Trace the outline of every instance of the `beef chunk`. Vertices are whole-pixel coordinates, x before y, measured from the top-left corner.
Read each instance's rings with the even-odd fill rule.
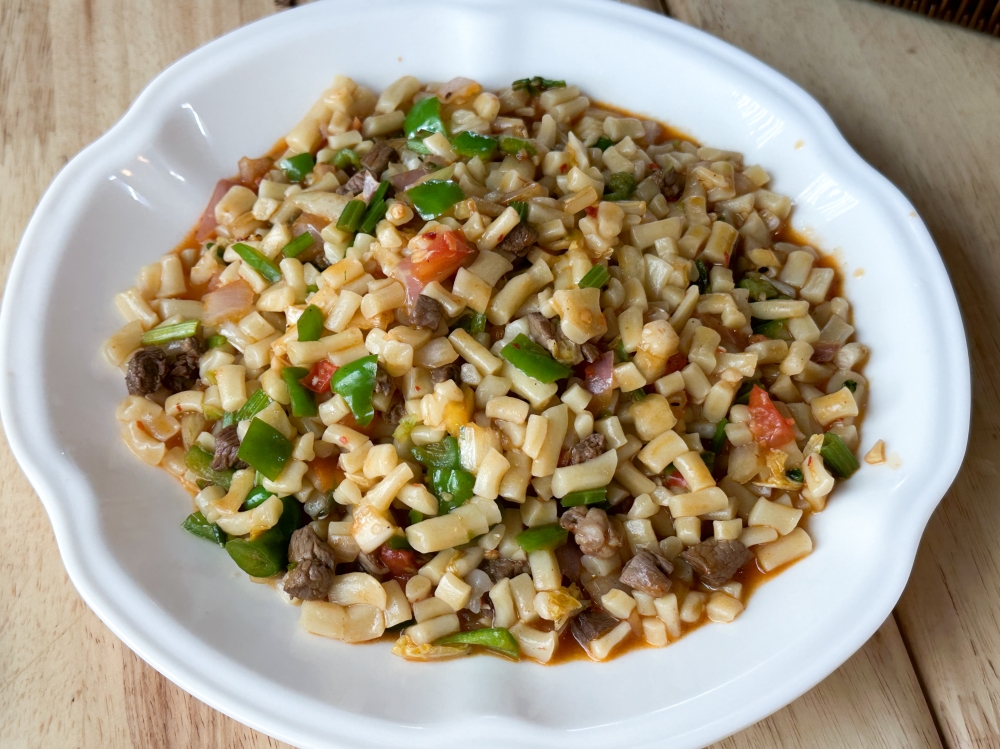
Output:
[[[540,313],[536,312],[532,312],[527,315],[530,336],[533,341],[544,348],[549,349],[556,339],[555,325],[550,320]]]
[[[386,421],[391,424],[399,424],[408,414],[405,403],[401,401],[397,401],[391,405],[389,409],[384,413],[383,418]]]
[[[375,393],[386,396],[390,396],[396,391],[396,385],[393,378],[381,364],[378,364],[377,367],[375,383]]]
[[[540,313],[534,312],[528,314],[529,334],[533,340],[552,354],[555,359],[565,364],[572,366],[582,361],[582,356],[580,346],[566,338],[557,322],[550,320]]]
[[[726,582],[751,559],[752,555],[741,542],[733,540],[718,541],[715,537],[683,550],[681,557],[688,562],[704,583],[718,587]]]
[[[451,380],[460,385],[461,381],[460,377],[461,371],[461,366],[460,362],[456,361],[449,364],[438,367],[432,368],[430,372],[431,381],[435,384]]]
[[[592,363],[599,359],[603,352],[596,346],[590,343],[586,343],[581,346],[581,354],[587,363]]]
[[[282,581],[282,587],[289,596],[303,600],[322,600],[326,598],[332,584],[335,574],[331,568],[315,560],[307,559],[296,564],[294,568],[287,572]]]
[[[582,611],[570,620],[570,627],[574,638],[581,646],[586,647],[588,643],[608,633],[618,625],[619,620],[601,609],[590,608]]]
[[[215,437],[215,451],[211,467],[215,471],[223,471],[232,468],[242,469],[247,467],[246,463],[240,460],[237,456],[240,444],[236,425],[231,425],[222,429]]]
[[[129,394],[134,395],[145,396],[158,390],[167,371],[166,355],[159,347],[151,346],[140,350],[132,357],[129,363],[125,379]]]
[[[574,465],[586,462],[600,456],[605,452],[605,436],[595,432],[582,440],[578,443],[570,450],[569,459],[569,465]]]
[[[526,255],[529,248],[537,241],[538,235],[527,223],[521,222],[511,230],[501,242],[497,244],[495,250],[503,252],[507,252],[517,256],[522,256]]]
[[[193,337],[177,343],[192,342],[174,357],[168,360],[168,372],[162,381],[163,386],[168,390],[173,393],[191,389],[200,379],[199,366],[201,351],[200,341]]]
[[[337,188],[335,192],[341,195],[356,195],[360,194],[367,199],[377,188],[379,184],[378,180],[370,171],[363,169],[355,174],[343,185]]]
[[[672,202],[678,200],[683,192],[685,185],[685,178],[674,170],[672,166],[663,169],[655,170],[651,175],[658,188],[667,200]]]
[[[295,566],[284,576],[282,587],[289,596],[303,600],[320,600],[326,598],[334,578],[335,559],[332,548],[315,533],[311,526],[307,525],[295,531],[291,536],[288,553],[289,559]]]
[[[615,556],[622,544],[622,536],[610,522],[604,509],[578,506],[569,509],[560,517],[560,525],[574,534],[574,538],[583,554],[605,559]]]
[[[579,583],[582,570],[582,553],[576,543],[571,540],[566,543],[556,548],[555,553],[560,569],[563,575],[572,582]]]
[[[333,549],[315,533],[309,524],[293,532],[290,540],[288,554],[290,562],[299,563],[308,560],[315,561],[332,569],[335,565],[335,559]]]
[[[371,150],[366,155],[361,158],[361,165],[372,172],[377,180],[386,169],[390,161],[394,161],[398,160],[398,155],[392,145],[386,141],[380,141],[375,143]]]
[[[527,571],[527,562],[519,561],[501,558],[497,559],[486,559],[480,564],[479,568],[486,572],[492,581],[496,583],[505,578],[510,578],[515,577]]]
[[[411,324],[417,327],[429,328],[433,330],[439,327],[444,316],[444,308],[438,301],[428,296],[420,294],[417,299],[410,317]]]
[[[668,561],[645,550],[640,550],[624,567],[620,576],[620,581],[634,590],[638,590],[655,598],[661,597],[667,594],[671,587],[671,581],[660,567],[667,568],[667,572],[672,571],[672,567]]]

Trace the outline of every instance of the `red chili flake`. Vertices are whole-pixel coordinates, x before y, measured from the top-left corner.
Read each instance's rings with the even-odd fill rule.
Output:
[[[316,393],[321,393],[329,391],[330,387],[330,381],[334,373],[337,371],[338,367],[327,360],[323,360],[314,364],[308,375],[307,375],[299,381],[303,386]]]
[[[560,167],[560,173],[565,173],[569,170],[569,165],[564,163]]]
[[[598,210],[595,206],[588,206],[585,210],[589,217],[596,217]]]

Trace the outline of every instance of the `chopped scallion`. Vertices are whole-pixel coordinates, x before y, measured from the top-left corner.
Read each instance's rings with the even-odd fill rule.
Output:
[[[314,238],[307,230],[293,239],[284,246],[281,251],[285,257],[292,258],[296,257],[314,244]]]
[[[360,199],[352,199],[344,208],[338,220],[336,227],[338,230],[346,232],[355,232],[362,221],[367,207],[364,201]]]
[[[855,456],[838,435],[832,432],[824,433],[823,444],[820,450],[825,465],[835,477],[843,479],[849,478],[860,466]]]
[[[581,288],[601,288],[607,284],[610,279],[610,274],[608,270],[604,265],[596,264],[580,279],[578,286]]]
[[[259,273],[272,285],[282,279],[283,275],[278,265],[251,246],[241,243],[236,243],[230,246],[240,257],[246,264]]]
[[[145,332],[140,340],[143,346],[160,345],[174,341],[182,340],[196,335],[201,324],[199,320],[190,320],[179,323],[158,327]]]

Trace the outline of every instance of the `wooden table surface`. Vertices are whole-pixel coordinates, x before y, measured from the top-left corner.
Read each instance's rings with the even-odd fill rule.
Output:
[[[966,318],[974,381],[973,430],[963,471],[929,523],[909,585],[893,615],[857,654],[815,689],[771,717],[715,746],[728,748],[1000,747],[1000,505],[996,494],[1000,463],[1000,412],[994,373],[1000,354],[1000,41],[861,0],[630,0],[656,13],[666,12],[741,47],[799,82],[825,106],[856,150],[909,196],[929,227],[946,262]],[[0,498],[6,516],[0,531],[0,641],[0,746],[138,749],[287,746],[239,724],[185,694],[136,657],[84,605],[65,575],[43,508],[0,437]],[[278,10],[272,0],[0,0],[0,278],[5,276],[31,211],[56,171],[116,120],[148,81],[177,57],[229,30]]]

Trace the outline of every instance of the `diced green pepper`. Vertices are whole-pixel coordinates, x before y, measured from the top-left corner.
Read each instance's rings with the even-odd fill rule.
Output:
[[[228,340],[226,337],[220,334],[216,334],[206,338],[206,345],[207,349],[218,348],[227,344]]]
[[[311,233],[306,231],[293,239],[284,246],[281,251],[286,258],[294,258],[312,246],[315,241]]]
[[[248,494],[244,502],[243,509],[248,510],[253,509],[261,504],[269,498],[275,495],[262,486],[255,486]]]
[[[428,474],[429,486],[439,500],[439,515],[443,515],[464,504],[472,497],[475,481],[473,474],[459,468],[432,468]]]
[[[507,629],[501,628],[486,628],[475,630],[455,633],[438,639],[433,644],[443,646],[460,644],[479,646],[502,654],[514,660],[519,660],[520,656],[519,647],[517,641]]]
[[[749,290],[750,301],[754,302],[763,299],[773,299],[781,296],[781,292],[767,279],[761,276],[751,276],[747,275],[739,282],[738,287]]]
[[[419,511],[410,509],[408,515],[409,513],[409,519],[411,524],[415,524],[423,521],[424,517],[423,513]]]
[[[603,199],[607,201],[622,201],[630,199],[635,191],[637,184],[635,178],[631,173],[625,172],[615,172],[608,176]]]
[[[235,471],[231,469],[222,471],[215,471],[211,466],[214,456],[195,443],[189,449],[185,455],[185,465],[196,475],[209,483],[220,486],[228,491],[231,485],[232,478]]]
[[[438,132],[447,135],[446,127],[440,115],[441,105],[440,100],[436,96],[423,99],[412,106],[404,119],[404,130],[406,137],[412,139],[419,133],[431,133]]]
[[[456,181],[427,180],[408,189],[406,193],[410,198],[420,217],[426,220],[437,218],[447,211],[456,203],[466,198],[464,192]]]
[[[764,322],[758,325],[753,326],[753,333],[760,335],[764,335],[769,338],[776,339],[780,337],[785,328],[786,323],[786,319],[778,319]]]
[[[608,269],[604,265],[596,264],[582,277],[578,284],[579,288],[601,288],[609,282],[610,276]]]
[[[561,505],[565,508],[583,505],[592,505],[597,504],[606,500],[607,492],[606,487],[604,488],[577,491],[566,494],[561,500]]]
[[[414,138],[407,140],[407,148],[421,155],[431,155],[432,151],[424,143],[422,139]]]
[[[517,211],[519,217],[519,221],[523,223],[527,220],[528,212],[528,203],[521,201],[511,201],[509,205]]]
[[[611,139],[601,135],[595,143],[593,147],[599,148],[602,152],[614,144],[614,143]]]
[[[310,284],[306,286],[307,290],[307,294],[317,293],[319,289],[318,285],[314,284]]]
[[[142,346],[159,345],[192,337],[196,335],[201,324],[199,320],[191,320],[178,323],[154,328],[144,333],[141,339]]]
[[[458,320],[454,328],[461,328],[473,335],[485,332],[487,319],[485,314],[473,311],[465,314]]]
[[[407,540],[405,536],[401,535],[392,535],[384,544],[389,548],[395,550],[412,550],[412,547]]]
[[[282,169],[289,180],[295,183],[303,181],[308,174],[312,172],[315,166],[315,160],[311,154],[307,153],[303,153],[288,158],[282,159],[278,162],[278,167]]]
[[[300,381],[310,373],[306,368],[289,366],[282,369],[281,376],[286,385],[289,394],[291,415],[297,418],[318,416],[318,408],[313,391],[305,387]]]
[[[800,483],[804,483],[804,477],[802,471],[798,468],[794,468],[786,471],[786,475],[788,479],[794,482]]]
[[[377,372],[377,355],[370,355],[356,360],[338,369],[334,374],[330,382],[332,391],[342,396],[348,404],[358,424],[362,426],[369,424],[374,416],[374,408],[372,402]]]
[[[349,148],[342,148],[333,156],[333,163],[336,168],[345,170],[349,167],[353,167],[357,170],[361,165],[360,158],[354,150]]]
[[[539,550],[552,550],[566,543],[568,538],[568,531],[557,523],[552,523],[527,529],[516,536],[516,541],[524,551],[528,553]]]
[[[231,247],[241,258],[246,264],[258,272],[270,283],[276,283],[281,280],[283,274],[278,265],[251,246],[241,243],[235,243]]]
[[[346,232],[353,232],[357,230],[362,221],[367,208],[366,203],[360,199],[352,199],[344,208],[338,220],[336,227],[338,230]]]
[[[820,453],[823,458],[825,465],[836,478],[847,479],[861,466],[854,455],[839,436],[832,432],[826,432],[824,436]]]
[[[321,309],[315,305],[308,305],[300,316],[297,322],[298,339],[300,342],[317,341],[322,337],[323,327],[325,318]]]
[[[464,158],[478,157],[484,161],[488,160],[492,157],[499,145],[497,139],[489,136],[482,135],[469,131],[462,131],[452,141],[452,147],[458,155]]]
[[[253,538],[232,538],[225,545],[226,551],[242,570],[253,577],[271,577],[285,570],[288,563],[287,551],[291,534],[299,527],[301,515],[300,504],[294,496],[282,497],[283,509],[277,525]]]
[[[526,375],[544,383],[548,384],[569,376],[572,372],[571,368],[553,359],[546,350],[534,342],[522,333],[518,335],[500,351],[500,356]]]
[[[709,272],[704,262],[700,258],[694,262],[699,274],[698,278],[694,282],[701,294],[705,294],[708,288],[709,280]]]
[[[461,467],[459,446],[457,440],[449,435],[439,442],[421,446],[414,446],[411,450],[411,454],[415,460],[426,468],[446,468],[453,469]]]
[[[238,450],[237,457],[247,463],[273,482],[278,479],[290,459],[293,448],[292,442],[279,431],[261,419],[253,418]]]
[[[213,542],[220,546],[224,546],[226,541],[226,535],[217,524],[208,522],[201,512],[197,511],[187,517],[182,524],[183,529],[196,536]]]
[[[563,80],[546,79],[540,76],[533,76],[535,77],[515,80],[512,84],[512,90],[523,90],[527,92],[531,95],[536,95],[550,89],[557,88],[562,88],[566,86],[566,82]]]
[[[499,145],[502,152],[506,154],[517,155],[523,151],[533,156],[537,154],[537,150],[534,145],[529,140],[508,136],[500,137]]]
[[[725,445],[727,437],[726,435],[725,428],[728,423],[727,418],[722,418],[717,423],[715,431],[711,441],[712,452],[717,454],[721,452]]]

